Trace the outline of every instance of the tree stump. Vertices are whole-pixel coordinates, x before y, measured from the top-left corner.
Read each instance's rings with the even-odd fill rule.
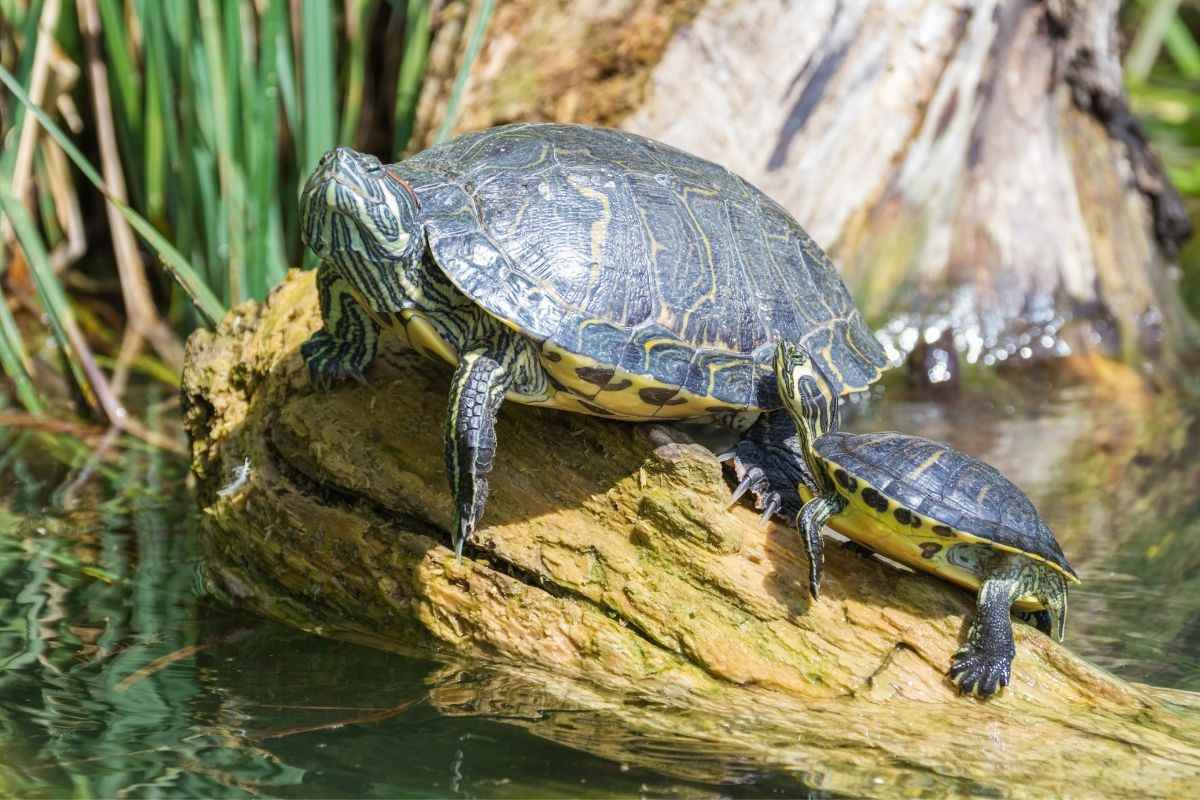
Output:
[[[650,136],[729,167],[785,206],[840,265],[857,302],[898,363],[923,333],[930,341],[944,334],[970,362],[986,366],[1077,357],[1073,366],[1089,366],[1091,354],[1174,367],[1179,352],[1195,347],[1196,327],[1180,304],[1170,262],[1192,225],[1128,106],[1121,80],[1116,22],[1119,0],[810,0],[788,4],[773,0],[628,0],[566,6],[560,0],[512,0],[499,8],[468,84],[454,132],[535,119],[610,125]],[[443,118],[446,91],[435,79],[423,104],[426,131]]]
[[[1193,696],[1131,685],[1085,662],[1028,626],[1017,625],[1012,685],[987,703],[959,696],[944,673],[973,613],[973,597],[937,580],[829,548],[821,601],[808,600],[804,552],[794,532],[773,522],[763,529],[749,506],[725,507],[730,488],[712,454],[670,428],[614,422],[508,404],[501,411],[491,501],[475,546],[459,564],[449,548],[450,501],[443,468],[441,435],[449,373],[387,338],[367,384],[318,393],[309,386],[298,347],[320,324],[311,273],[292,276],[261,307],[249,302],[232,311],[215,333],[197,332],[189,341],[184,383],[185,416],[205,519],[202,527],[209,584],[233,603],[313,632],[387,649],[491,666],[489,681],[443,686],[430,699],[447,712],[502,713],[550,738],[685,778],[730,781],[764,767],[795,772],[806,785],[868,797],[907,792],[1139,796],[1181,796],[1193,792],[1200,767],[1200,705]],[[671,758],[655,754],[654,741],[671,742]],[[246,480],[232,481],[236,466],[250,465]]]

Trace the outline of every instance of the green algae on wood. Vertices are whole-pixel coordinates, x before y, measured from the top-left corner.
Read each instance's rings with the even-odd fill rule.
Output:
[[[943,673],[972,613],[971,596],[930,577],[912,574],[831,547],[821,603],[806,599],[804,554],[792,530],[773,524],[762,530],[749,507],[724,508],[729,489],[712,454],[668,428],[624,424],[519,406],[502,409],[490,512],[470,557],[457,565],[448,546],[449,504],[441,460],[441,425],[449,373],[394,346],[369,373],[369,384],[316,394],[308,385],[298,347],[319,323],[310,273],[279,286],[262,308],[244,303],[214,332],[192,337],[184,379],[185,412],[204,512],[207,579],[233,602],[298,627],[387,649],[489,665],[494,679],[434,695],[433,702],[453,714],[519,706],[519,718],[540,735],[685,778],[725,779],[752,765],[795,771],[815,787],[877,797],[901,791],[993,793],[1181,795],[1191,791],[1200,763],[1200,715],[1192,702],[1117,680],[1027,626],[1017,626],[1013,684],[987,704],[959,697]],[[690,742],[697,759],[667,759],[631,742]],[[563,707],[593,715],[604,732],[585,739]],[[246,457],[253,468],[245,485],[228,495],[216,494]]]

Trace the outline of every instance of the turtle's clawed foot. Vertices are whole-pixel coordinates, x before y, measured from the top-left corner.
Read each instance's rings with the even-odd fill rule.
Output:
[[[731,494],[729,505],[733,505],[749,491],[754,493],[757,508],[764,511],[759,525],[764,525],[776,513],[790,523],[795,519],[801,505],[793,474],[798,467],[791,465],[790,460],[771,453],[757,443],[750,441],[741,441],[728,450],[718,455],[718,460],[731,462],[739,482]]]
[[[1015,654],[1011,651],[1003,652],[981,648],[968,644],[961,648],[954,656],[948,675],[964,694],[973,694],[985,700],[1001,688],[1009,684],[1011,663]]]
[[[362,384],[367,383],[363,374],[369,362],[371,354],[366,353],[367,348],[352,342],[340,342],[323,329],[314,334],[300,346],[312,386],[327,390],[346,378],[352,378]]]

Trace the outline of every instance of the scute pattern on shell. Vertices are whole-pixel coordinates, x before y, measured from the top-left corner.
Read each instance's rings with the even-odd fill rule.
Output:
[[[886,360],[829,259],[797,223],[776,203],[727,169],[630,132],[554,124],[517,124],[466,135],[425,151],[392,168],[407,179],[421,201],[432,257],[464,294],[521,333],[608,364],[741,407],[777,408],[769,366],[774,343],[785,338],[803,342],[840,393],[865,388],[878,377]]]
[[[1071,576],[1076,576],[1053,534],[1025,493],[991,466],[944,444],[919,437],[893,432],[857,435],[844,432],[831,432],[818,439],[815,445],[819,457],[844,469],[861,484],[871,487],[890,500],[950,527],[995,543],[1043,558]]]

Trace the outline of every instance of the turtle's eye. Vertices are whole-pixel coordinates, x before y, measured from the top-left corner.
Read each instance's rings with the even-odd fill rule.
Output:
[[[373,156],[367,156],[362,163],[362,167],[367,174],[374,176],[380,174],[382,171],[382,165],[379,159]]]

